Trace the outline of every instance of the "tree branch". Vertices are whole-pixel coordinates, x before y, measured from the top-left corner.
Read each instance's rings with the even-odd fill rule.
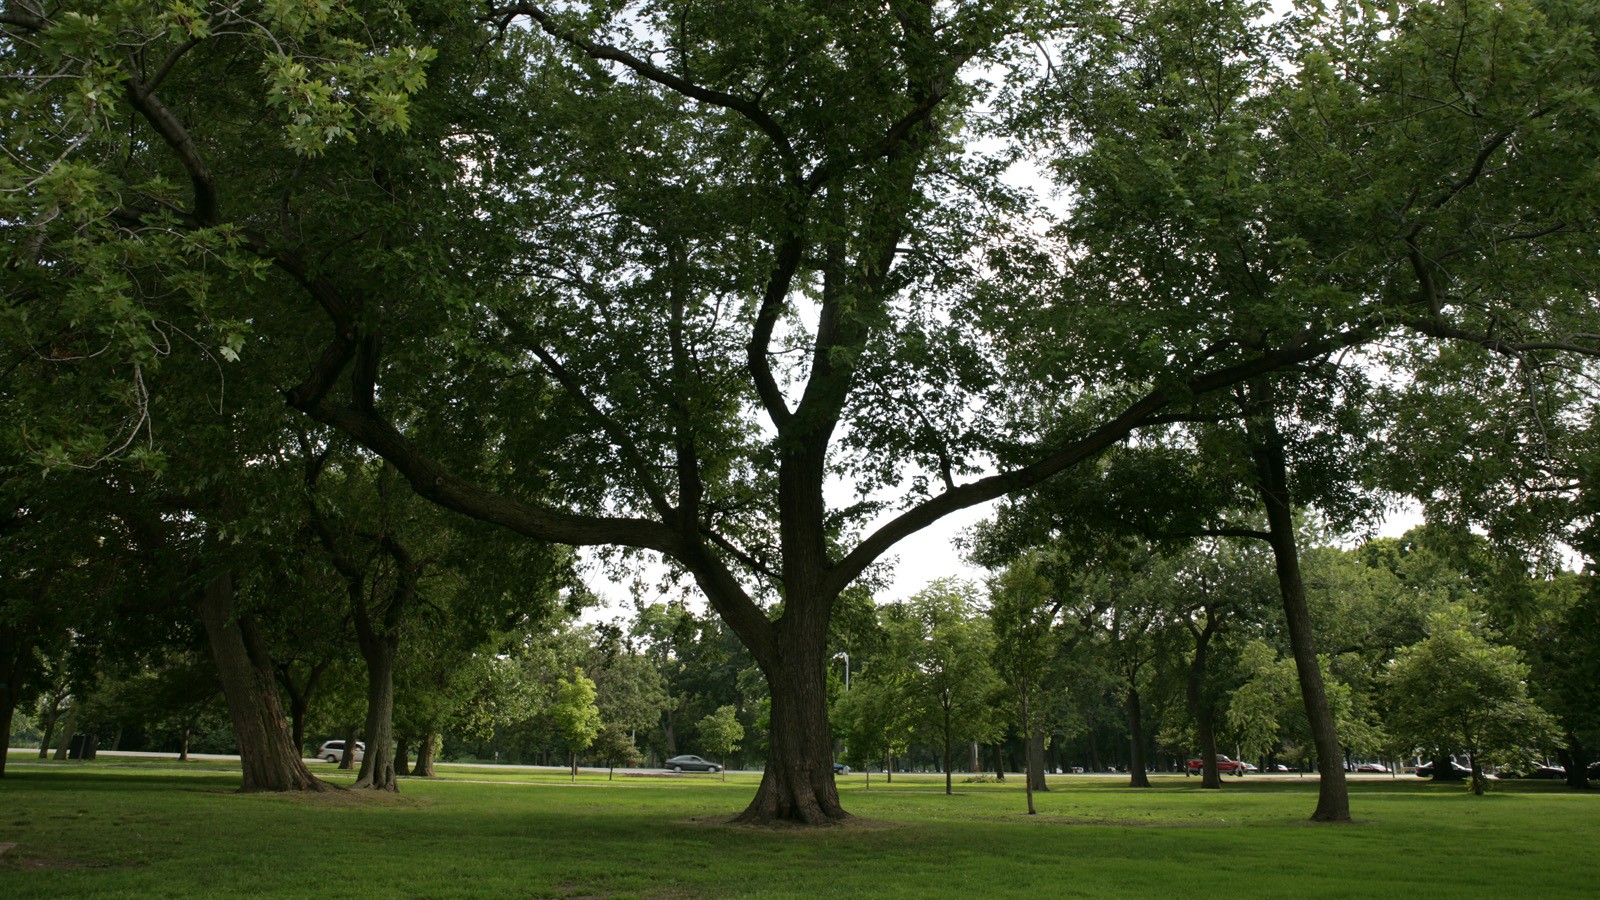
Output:
[[[772,141],[792,182],[799,182],[800,166],[796,152],[781,126],[755,102],[732,94],[707,88],[666,71],[619,48],[592,41],[563,26],[548,12],[530,3],[523,2],[507,5],[490,13],[491,18],[499,19],[506,16],[523,15],[535,21],[545,33],[578,49],[593,59],[617,62],[644,78],[692,99],[736,112],[754,125]]]

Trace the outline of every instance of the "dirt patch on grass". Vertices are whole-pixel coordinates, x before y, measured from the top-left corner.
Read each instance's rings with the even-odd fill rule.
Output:
[[[55,856],[19,856],[16,851],[17,843],[0,843],[0,870],[23,871],[45,871],[56,870],[131,868],[138,864],[82,860]]]

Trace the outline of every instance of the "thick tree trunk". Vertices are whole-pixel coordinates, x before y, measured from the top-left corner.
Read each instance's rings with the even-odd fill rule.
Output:
[[[411,773],[414,777],[432,777],[436,776],[435,765],[435,756],[441,737],[436,733],[429,732],[419,744],[416,764]]]
[[[1005,766],[1003,745],[997,744],[993,746],[993,766],[997,783],[1005,783]]]
[[[831,766],[831,737],[827,715],[823,640],[825,625],[808,639],[795,637],[790,629],[778,629],[777,653],[766,674],[771,691],[771,730],[767,763],[757,795],[737,818],[738,822],[764,824],[785,821],[824,826],[849,817],[839,802]]]
[[[969,741],[968,754],[968,763],[967,770],[971,773],[978,773],[982,771],[981,767],[978,742],[975,740]]]
[[[1585,746],[1576,736],[1568,732],[1566,746],[1558,749],[1558,756],[1565,770],[1565,782],[1568,787],[1581,790],[1589,789],[1588,769],[1589,755]]]
[[[242,774],[241,792],[272,791],[324,791],[330,788],[311,774],[292,745],[272,674],[270,660],[244,618],[235,616],[232,574],[224,573],[212,579],[202,593],[198,610],[211,646],[240,751]]]
[[[1220,789],[1222,784],[1217,764],[1217,751],[1213,708],[1205,694],[1204,688],[1208,662],[1209,639],[1214,630],[1209,619],[1206,628],[1192,630],[1196,640],[1195,654],[1189,667],[1186,688],[1187,699],[1196,724],[1196,733],[1200,746],[1203,765],[1201,789]]]
[[[7,753],[15,709],[20,699],[23,679],[31,661],[32,651],[31,642],[23,636],[21,626],[0,625],[0,778],[5,775]]]
[[[399,736],[396,740],[396,748],[394,762],[394,768],[397,773],[402,774],[408,773],[410,768],[409,755],[408,751],[410,740],[409,736]]]
[[[1130,787],[1151,787],[1146,770],[1145,749],[1145,739],[1142,722],[1141,703],[1139,692],[1131,680],[1125,698],[1127,720],[1130,736],[1130,755],[1129,759]]]
[[[344,747],[338,766],[340,770],[356,770],[355,754],[360,735],[357,725],[351,724],[346,730],[343,741]]]
[[[61,732],[58,738],[53,758],[56,761],[65,761],[68,757],[68,752],[72,738],[75,734],[79,710],[79,704],[75,697],[72,706],[68,707],[65,719],[61,724]]]
[[[1266,510],[1269,524],[1269,542],[1272,547],[1291,646],[1301,688],[1302,697],[1316,749],[1319,775],[1319,799],[1311,820],[1319,822],[1348,822],[1350,818],[1348,791],[1342,760],[1343,754],[1316,654],[1311,617],[1299,566],[1284,445],[1271,411],[1252,419],[1249,426],[1259,492]]]
[[[1032,734],[1028,740],[1027,759],[1028,766],[1027,781],[1030,792],[1045,792],[1049,791],[1045,775],[1045,749],[1046,735],[1042,726],[1035,725],[1032,730]]]
[[[0,733],[0,778],[5,777],[6,760],[8,756],[9,740],[11,734],[14,711],[16,704],[12,698],[15,694],[7,693],[5,697],[0,697],[0,729],[4,729]]]
[[[398,644],[398,634],[372,635],[361,641],[368,670],[368,706],[364,732],[366,747],[355,787],[398,792],[394,753],[393,718],[394,687],[393,676]]]
[[[1436,781],[1462,781],[1462,777],[1456,770],[1453,757],[1439,750],[1433,758],[1433,772],[1431,780]]]
[[[178,761],[183,762],[189,761],[189,754],[191,731],[191,727],[186,723],[180,730],[180,748]]]

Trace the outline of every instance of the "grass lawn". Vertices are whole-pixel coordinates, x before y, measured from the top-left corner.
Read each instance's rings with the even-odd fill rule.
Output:
[[[847,827],[817,830],[739,828],[721,824],[754,794],[755,776],[583,777],[573,786],[561,775],[444,768],[438,780],[406,779],[400,796],[342,793],[317,797],[234,795],[239,777],[229,764],[117,759],[43,764],[16,754],[0,787],[0,844],[16,844],[0,856],[0,897],[92,896],[487,897],[1291,897],[1593,897],[1600,893],[1600,794],[1576,794],[1549,782],[1504,783],[1487,798],[1413,778],[1352,783],[1353,826],[1312,826],[1305,821],[1315,801],[1315,781],[1230,780],[1223,792],[1201,792],[1195,779],[1158,775],[1151,790],[1128,789],[1121,778],[1065,777],[1037,799],[1041,815],[1026,817],[1020,785],[958,784],[955,797],[942,795],[942,778],[899,776],[891,787],[875,776],[869,792],[858,773],[840,779],[845,806],[863,821]]]

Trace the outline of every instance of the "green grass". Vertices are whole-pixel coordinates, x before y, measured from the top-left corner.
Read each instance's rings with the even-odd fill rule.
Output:
[[[0,788],[0,842],[18,845],[0,857],[0,897],[66,896],[593,897],[1404,897],[1590,897],[1600,884],[1600,796],[1573,793],[1550,783],[1507,783],[1486,798],[1412,778],[1352,783],[1355,826],[1312,826],[1305,821],[1315,801],[1315,781],[1230,781],[1223,792],[1201,792],[1194,779],[1157,776],[1153,789],[1131,790],[1120,779],[1069,777],[1038,799],[1041,816],[1027,817],[1018,785],[958,784],[956,797],[943,796],[941,778],[899,776],[891,788],[876,776],[869,792],[858,774],[840,780],[845,805],[865,823],[825,830],[735,828],[721,823],[749,800],[755,776],[582,777],[572,786],[561,773],[444,769],[439,780],[407,779],[398,798],[346,793],[311,798],[232,794],[239,778],[228,764],[124,759],[46,764],[15,755]]]

